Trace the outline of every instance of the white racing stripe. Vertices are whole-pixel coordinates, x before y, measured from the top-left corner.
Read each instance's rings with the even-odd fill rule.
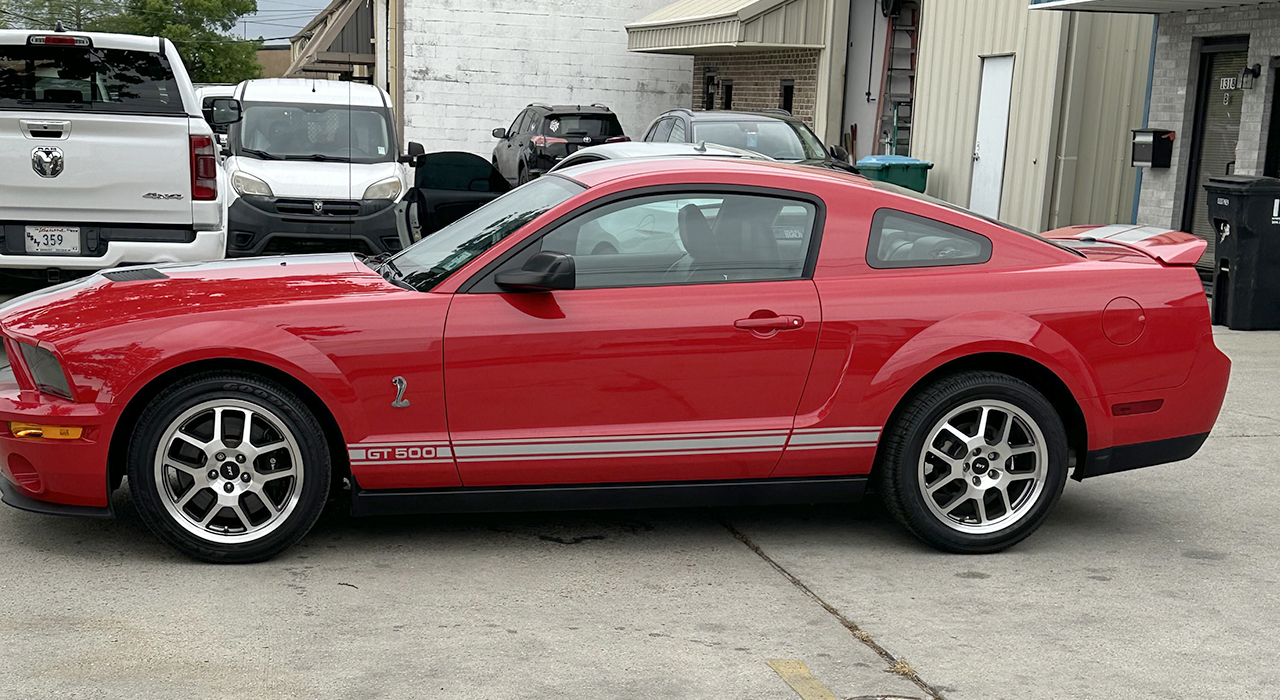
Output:
[[[793,432],[779,429],[698,433],[578,437],[486,439],[457,441],[452,448],[442,443],[362,443],[347,445],[352,466],[434,464],[451,462],[456,457],[458,462],[560,460],[746,454],[792,450],[827,450],[875,447],[880,434],[879,427],[800,428]]]

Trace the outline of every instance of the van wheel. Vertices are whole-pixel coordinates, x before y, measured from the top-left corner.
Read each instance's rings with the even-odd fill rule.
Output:
[[[936,382],[911,400],[887,436],[879,470],[880,486],[887,509],[911,532],[939,550],[957,553],[987,553],[1003,550],[1023,540],[1038,528],[1058,499],[1066,483],[1068,447],[1065,429],[1053,405],[1031,385],[1008,375],[977,370],[954,375]]]
[[[266,560],[293,545],[309,531],[320,515],[328,495],[331,469],[329,452],[321,426],[303,401],[283,386],[253,375],[211,372],[180,380],[156,396],[142,413],[129,447],[127,468],[131,493],[147,525],[161,540],[197,560],[222,563],[240,563]]]

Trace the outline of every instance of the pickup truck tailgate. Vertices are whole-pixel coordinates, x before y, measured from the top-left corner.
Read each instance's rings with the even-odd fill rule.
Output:
[[[0,111],[0,220],[16,222],[162,224],[190,226],[192,221],[189,127],[188,115],[150,115],[31,111]]]

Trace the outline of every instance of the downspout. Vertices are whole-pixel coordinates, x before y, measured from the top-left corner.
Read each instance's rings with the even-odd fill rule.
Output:
[[[1154,18],[1148,72],[1148,82],[1146,92],[1143,116],[1143,128],[1149,128],[1149,120],[1152,97],[1160,15],[1156,14]],[[1143,182],[1144,168],[1138,167],[1135,179],[1135,186],[1132,213],[1132,223],[1138,224],[1140,196]]]

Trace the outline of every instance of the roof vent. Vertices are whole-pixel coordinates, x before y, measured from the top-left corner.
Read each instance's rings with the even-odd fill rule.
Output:
[[[105,272],[103,276],[115,282],[125,282],[149,280],[168,279],[168,276],[153,268],[134,268]]]

